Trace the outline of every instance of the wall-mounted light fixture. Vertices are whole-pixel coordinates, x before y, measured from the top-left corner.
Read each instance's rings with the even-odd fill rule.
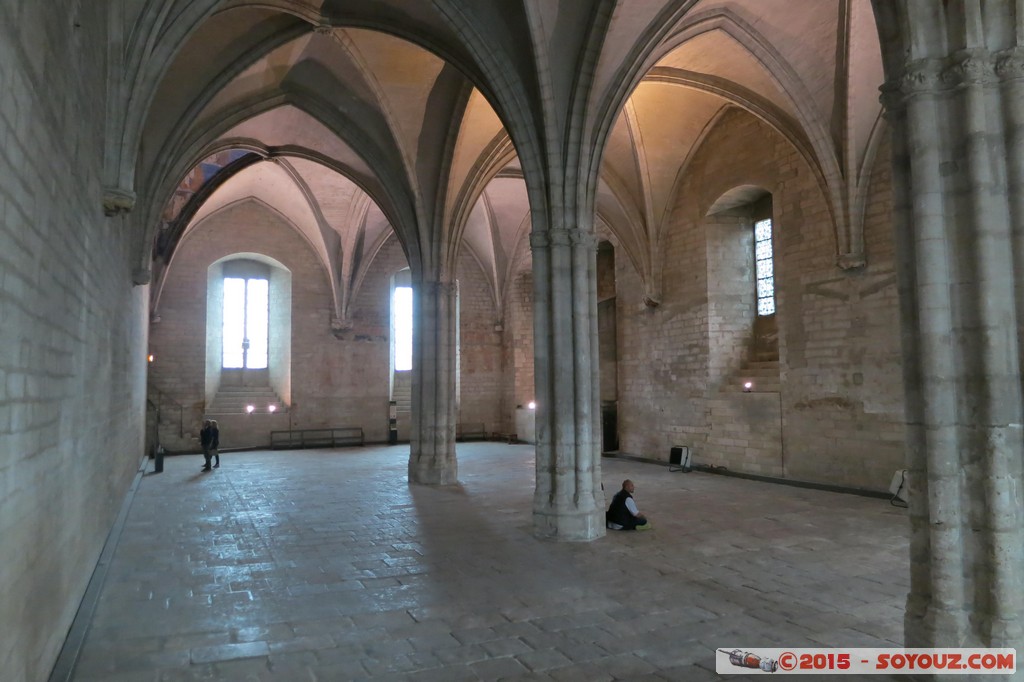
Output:
[[[151,363],[154,361],[155,357],[153,354],[149,354],[147,357],[147,362]]]
[[[743,384],[743,391],[745,392],[749,392],[751,391],[753,387],[753,383],[749,381],[748,381]]]
[[[256,407],[251,404],[246,406],[246,412],[249,414],[253,413]]]
[[[532,410],[536,409],[536,402],[534,401],[530,401],[527,406],[527,408]]]
[[[277,408],[275,404],[269,404],[267,410],[271,413],[275,413]]]

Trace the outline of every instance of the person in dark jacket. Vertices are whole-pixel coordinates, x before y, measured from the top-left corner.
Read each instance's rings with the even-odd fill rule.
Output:
[[[609,529],[622,530],[643,530],[649,527],[647,517],[640,512],[632,496],[635,486],[631,480],[626,479],[622,484],[621,490],[615,494],[606,514],[606,524]]]
[[[212,435],[211,428],[211,420],[204,420],[200,433],[200,440],[202,451],[204,458],[204,464],[202,468],[203,471],[211,471],[211,439]]]
[[[219,428],[216,420],[211,420],[210,425],[210,452],[214,462],[213,467],[218,469],[220,465],[219,446]]]

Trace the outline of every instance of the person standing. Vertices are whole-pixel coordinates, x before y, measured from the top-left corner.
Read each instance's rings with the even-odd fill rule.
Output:
[[[213,468],[219,468],[220,464],[219,447],[219,428],[216,420],[211,420],[210,425],[210,451],[211,455],[214,460]]]
[[[615,494],[606,514],[606,524],[609,529],[622,530],[645,530],[650,527],[646,516],[640,512],[632,496],[636,486],[627,478],[622,484],[621,490]]]
[[[211,439],[212,435],[211,420],[204,420],[200,433],[200,441],[204,459],[203,471],[211,471]]]

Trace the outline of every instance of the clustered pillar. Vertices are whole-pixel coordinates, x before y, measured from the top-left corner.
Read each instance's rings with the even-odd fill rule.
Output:
[[[414,352],[412,394],[412,421],[409,468],[409,482],[432,485],[457,484],[457,462],[455,454],[456,414],[455,397],[456,330],[455,325],[456,283],[444,281],[421,281],[414,284]]]
[[[1024,281],[1024,219],[1021,192],[1024,175],[1024,103],[1021,96],[1024,65],[1016,50],[994,54],[981,47],[907,61],[900,75],[883,86],[883,101],[893,126],[894,180],[894,221],[899,255],[908,429],[908,467],[910,471],[911,581],[905,624],[907,646],[973,646],[1020,647],[1024,562],[1024,478],[1024,409],[1021,380],[1022,285]]]
[[[596,240],[591,231],[557,228],[531,233],[534,274],[534,328],[536,367],[536,485],[534,501],[534,525],[537,536],[562,540],[588,540],[604,535],[604,497],[600,483],[599,401],[596,296]]]

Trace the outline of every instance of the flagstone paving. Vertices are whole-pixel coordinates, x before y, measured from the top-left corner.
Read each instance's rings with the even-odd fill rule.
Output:
[[[908,588],[907,513],[883,500],[699,473],[670,473],[666,466],[604,457],[602,472],[608,501],[627,476],[635,482],[638,506],[653,519],[653,531],[615,532],[589,543],[545,542],[532,537],[533,447],[479,442],[458,445],[460,485],[438,489],[407,484],[408,446],[223,454],[222,468],[202,474],[200,456],[167,458],[164,473],[144,475],[134,497],[72,677],[76,682],[427,680],[742,680],[749,676],[715,674],[715,648],[895,647],[902,642],[902,608]]]

